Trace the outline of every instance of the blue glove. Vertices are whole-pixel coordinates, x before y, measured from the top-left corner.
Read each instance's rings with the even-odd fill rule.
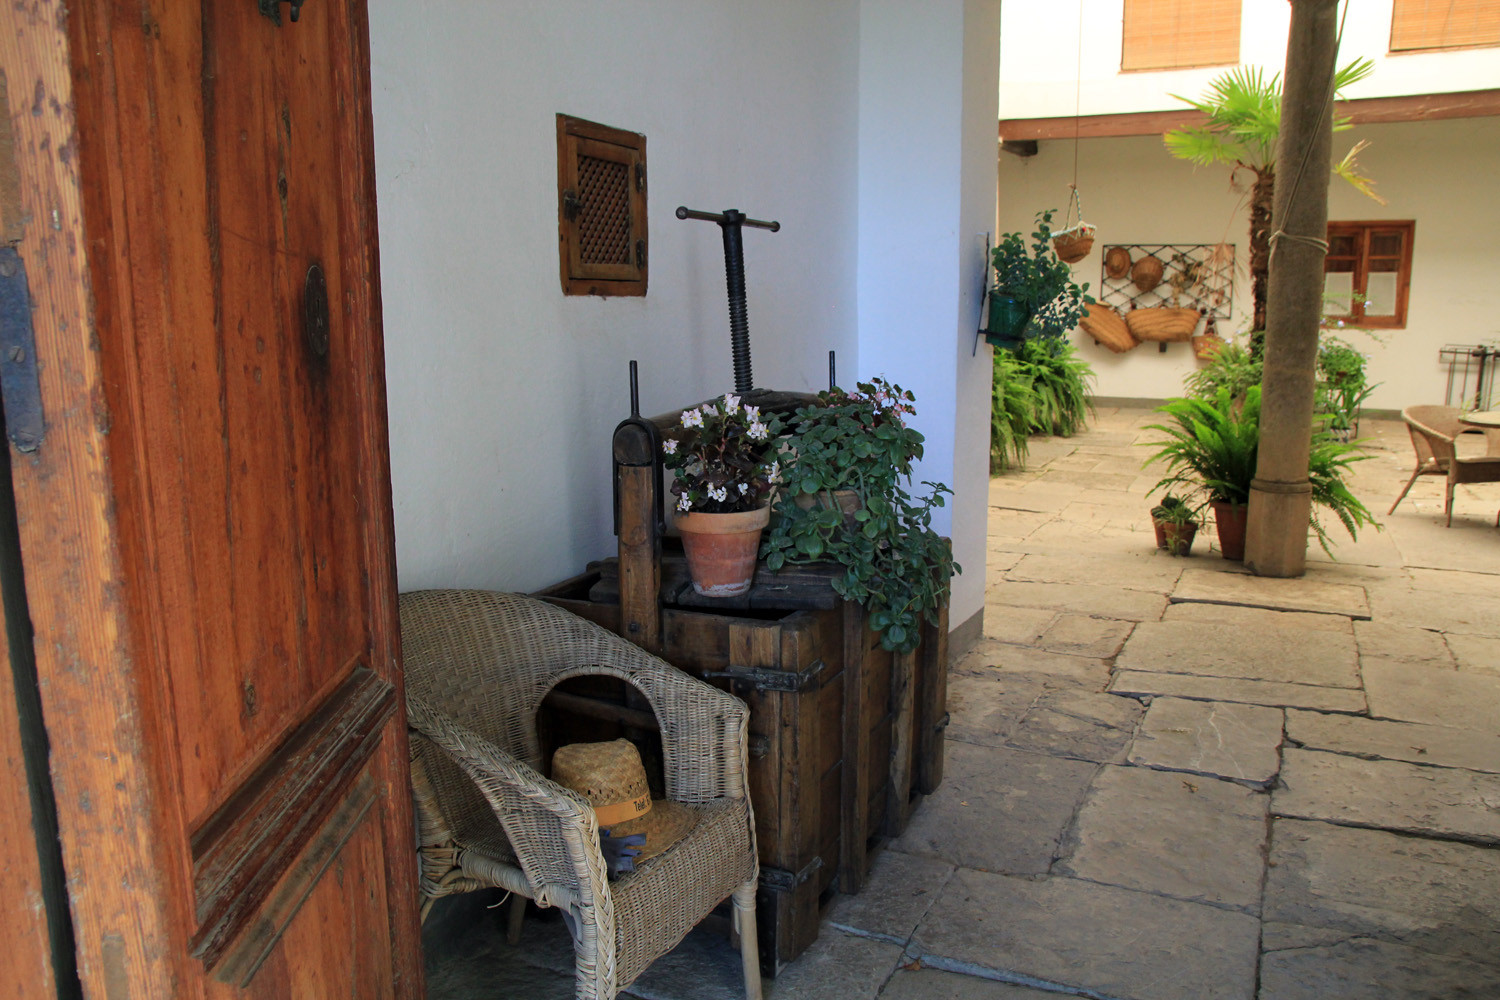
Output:
[[[646,834],[635,834],[623,837],[612,837],[608,828],[600,828],[600,845],[602,854],[607,866],[609,877],[614,878],[622,874],[635,872],[635,860],[641,853],[646,841]]]

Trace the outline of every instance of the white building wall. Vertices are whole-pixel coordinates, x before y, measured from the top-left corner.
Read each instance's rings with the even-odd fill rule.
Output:
[[[1079,3],[1006,3],[1002,22],[1000,119],[1027,118],[1171,110],[1184,107],[1169,95],[1197,96],[1226,66],[1167,71],[1120,73],[1124,0],[1083,0]],[[1370,58],[1377,64],[1371,77],[1349,89],[1345,97],[1363,98],[1500,88],[1500,48],[1481,48],[1434,53],[1388,54],[1392,0],[1354,0],[1346,17],[1340,50],[1340,66],[1357,57]],[[1291,5],[1283,0],[1242,0],[1240,62],[1276,72],[1284,64]]]
[[[1494,164],[1500,161],[1500,118],[1359,126],[1334,138],[1337,157],[1359,138],[1371,140],[1360,161],[1389,203],[1382,207],[1335,178],[1330,189],[1330,219],[1412,219],[1416,221],[1408,324],[1405,330],[1379,331],[1376,339],[1350,332],[1345,338],[1368,353],[1371,380],[1380,383],[1368,405],[1393,411],[1414,404],[1443,402],[1447,371],[1438,364],[1438,351],[1445,343],[1473,343],[1500,338],[1500,321],[1488,307],[1497,255],[1479,236],[1500,226],[1500,202],[1489,189]],[[1100,286],[1103,246],[1110,243],[1234,243],[1242,269],[1248,252],[1248,219],[1238,193],[1230,189],[1228,168],[1197,168],[1169,157],[1157,136],[1085,140],[1079,147],[1079,181],[1088,220],[1099,227],[1094,252],[1073,267],[1076,279]],[[1077,331],[1073,340],[1098,373],[1096,392],[1099,396],[1156,399],[1182,394],[1182,378],[1196,367],[1189,344],[1171,344],[1163,355],[1150,343],[1116,356]],[[1029,232],[1036,209],[1064,206],[1072,176],[1072,141],[1041,142],[1038,156],[1024,159],[1004,153],[999,164],[1000,230]],[[1248,330],[1248,279],[1242,274],[1235,290],[1232,321],[1220,327],[1225,333]]]

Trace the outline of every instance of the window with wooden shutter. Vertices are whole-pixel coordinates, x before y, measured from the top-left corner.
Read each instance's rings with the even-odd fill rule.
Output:
[[[1394,0],[1390,44],[1390,52],[1401,52],[1500,45],[1500,0]]]
[[[1124,0],[1122,71],[1173,69],[1239,63],[1241,0]]]
[[[557,118],[559,198],[559,239],[562,288],[566,295],[646,295],[647,283],[646,136],[560,114]]]
[[[1329,250],[1325,260],[1325,310],[1330,319],[1343,320],[1351,325],[1375,328],[1405,328],[1406,322],[1412,260],[1414,221],[1369,221],[1365,222],[1329,222],[1328,227]]]

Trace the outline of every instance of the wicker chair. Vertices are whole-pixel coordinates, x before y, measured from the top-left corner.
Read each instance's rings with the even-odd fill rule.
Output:
[[[748,1000],[761,998],[754,906],[758,869],[746,774],[748,710],[740,700],[704,684],[590,622],[542,602],[516,595],[477,591],[426,591],[401,595],[400,611],[419,845],[421,890],[428,903],[444,895],[495,886],[569,913],[575,953],[577,998],[611,1000],[723,900],[732,896]],[[682,841],[612,882],[607,880],[594,812],[581,796],[545,778],[535,721],[543,696],[563,679],[586,674],[616,676],[636,686],[648,699],[661,726],[666,796],[698,813],[697,823]]]
[[[1500,482],[1500,435],[1486,433],[1487,453],[1484,457],[1462,458],[1457,456],[1455,443],[1458,435],[1468,429],[1458,420],[1463,410],[1447,406],[1427,405],[1408,407],[1402,411],[1417,458],[1417,467],[1388,512],[1392,514],[1418,477],[1424,475],[1440,475],[1446,477],[1445,524],[1451,526],[1454,489],[1458,484]]]

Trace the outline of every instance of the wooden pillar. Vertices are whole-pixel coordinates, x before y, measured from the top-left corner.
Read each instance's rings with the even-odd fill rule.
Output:
[[[1293,0],[1287,53],[1280,139],[1278,147],[1257,475],[1250,492],[1245,563],[1257,576],[1298,577],[1305,572],[1311,497],[1308,468],[1314,400],[1315,366],[1321,316],[1332,130],[1332,83],[1336,61],[1337,0]]]

